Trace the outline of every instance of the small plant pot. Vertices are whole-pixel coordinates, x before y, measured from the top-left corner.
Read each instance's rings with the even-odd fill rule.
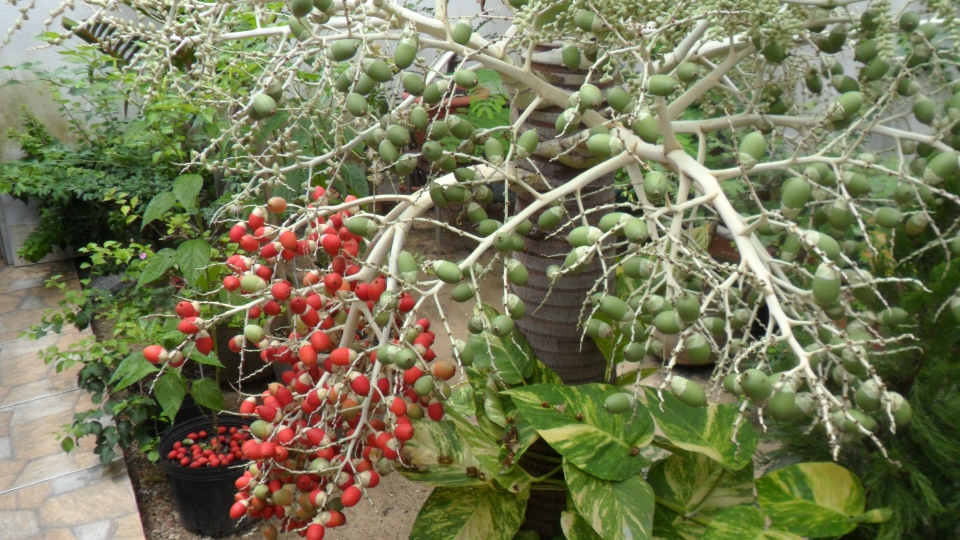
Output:
[[[225,467],[210,468],[206,467],[194,468],[185,467],[165,459],[175,442],[183,440],[189,433],[201,430],[212,430],[212,424],[207,418],[198,417],[171,427],[160,439],[161,466],[167,475],[180,520],[185,529],[193,533],[214,538],[220,538],[237,533],[250,526],[250,520],[233,520],[230,516],[230,508],[234,504],[235,482],[245,472],[245,462],[238,462]],[[228,427],[240,427],[248,422],[235,416],[219,415],[219,424]]]

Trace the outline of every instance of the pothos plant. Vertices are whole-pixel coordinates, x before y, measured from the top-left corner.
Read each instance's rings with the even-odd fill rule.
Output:
[[[146,82],[168,81],[188,101],[229,107],[231,125],[190,161],[239,182],[238,194],[211,221],[228,224],[239,253],[228,258],[222,287],[201,291],[231,300],[179,305],[181,343],[148,345],[143,358],[165,374],[193,351],[210,352],[201,332],[239,314],[246,324],[231,345],[294,366],[283,382],[243,403],[256,439],[243,445],[252,464],[239,481],[234,516],[278,518],[280,527],[316,539],[345,520],[340,507],[352,507],[396,465],[412,474],[451,473],[467,486],[438,488],[415,527],[417,538],[510,538],[521,525],[526,489],[552,487],[569,493],[568,512],[559,524],[568,538],[632,538],[702,536],[707,538],[840,535],[860,520],[883,519],[883,511],[864,514],[856,482],[832,465],[806,464],[775,471],[755,482],[760,509],[749,498],[684,495],[684,486],[736,484],[754,448],[752,423],[797,422],[822,426],[832,453],[863,440],[886,452],[875,431],[909,425],[912,400],[887,387],[873,363],[919,344],[910,329],[917,319],[883,295],[884,285],[923,291],[925,285],[899,263],[928,255],[949,262],[959,250],[958,182],[957,6],[942,0],[892,6],[888,1],[579,1],[521,0],[454,22],[444,1],[427,11],[382,1],[209,4],[188,0],[158,10],[155,0],[132,0],[145,13],[163,13],[152,28],[110,14],[111,2],[77,28],[109,21],[118,39],[140,39],[144,51],[130,71]],[[458,88],[476,88],[479,66],[496,71],[509,89],[511,125],[479,129],[461,115],[431,116]],[[419,262],[403,245],[414,221],[445,227],[477,244],[465,260]],[[603,386],[620,360],[639,361],[648,353],[663,359],[663,381],[654,389]],[[431,168],[431,185],[410,195],[347,195],[347,188],[411,173],[421,162]],[[537,307],[573,297],[576,310],[555,310],[575,345],[557,349],[537,336]],[[454,336],[445,322],[439,294],[477,306],[468,336]],[[489,273],[502,276],[504,314],[485,309],[476,281]],[[498,221],[486,213],[495,183],[517,193],[518,205]],[[424,216],[432,206],[462,208],[475,227],[462,228]],[[678,361],[715,364],[707,389],[675,371]],[[225,93],[231,67],[243,62],[259,75],[249,88]],[[637,201],[612,202],[610,176],[624,168]],[[655,422],[671,455],[643,470]],[[576,351],[586,339],[611,340],[607,361]],[[714,230],[736,247],[732,262],[710,256]],[[735,164],[707,164],[707,148],[732,146]],[[468,377],[474,398],[450,402],[457,373]],[[442,443],[461,445],[436,453],[436,464],[416,461],[416,450]],[[531,476],[522,458],[554,459],[554,470]],[[437,358],[430,348],[438,335],[455,344],[453,358]],[[637,282],[625,299],[611,290],[618,272]],[[474,31],[485,19],[502,17],[507,27],[486,36]],[[708,402],[721,388],[741,399],[735,407]],[[542,439],[560,455],[532,455],[527,441]],[[510,355],[504,347],[522,347],[521,325],[535,354]],[[934,314],[948,318],[959,302],[943,296]],[[426,301],[436,305],[442,317],[431,322],[417,313]],[[188,50],[197,61],[180,71],[174,59]],[[224,59],[234,43],[251,43],[249,52]],[[455,54],[461,59],[453,75],[440,71]],[[396,205],[380,216],[369,209],[381,201]],[[427,138],[420,149],[409,146],[416,131]],[[682,136],[696,136],[696,150],[683,148]],[[896,250],[898,264],[876,264]],[[700,117],[683,116],[696,103]]]

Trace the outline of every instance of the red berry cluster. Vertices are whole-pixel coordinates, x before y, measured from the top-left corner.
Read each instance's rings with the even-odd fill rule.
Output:
[[[218,434],[212,435],[203,430],[189,433],[184,440],[175,442],[172,449],[167,453],[167,459],[172,462],[178,463],[182,466],[193,468],[226,466],[235,461],[244,459],[241,445],[251,438],[248,426],[244,425],[240,428],[234,427],[218,426]]]
[[[200,318],[200,307],[185,301],[179,308],[180,328],[199,351],[206,327],[238,314],[246,315],[245,329],[228,344],[234,352],[255,348],[266,363],[278,362],[290,366],[280,383],[273,383],[264,394],[246,397],[239,412],[249,418],[252,437],[241,445],[240,454],[253,462],[237,483],[236,503],[231,510],[232,517],[276,518],[280,529],[316,540],[322,538],[326,528],[340,526],[347,520],[340,510],[360,503],[366,489],[375,487],[402,457],[403,445],[414,436],[413,421],[426,417],[438,422],[444,415],[443,401],[451,391],[446,382],[456,375],[456,362],[438,358],[431,348],[435,339],[428,319],[416,319],[411,313],[417,301],[408,291],[387,291],[387,277],[362,266],[356,257],[367,242],[344,225],[350,214],[344,210],[324,218],[308,212],[284,226],[267,225],[265,215],[287,207],[271,198],[265,209],[257,208],[231,230],[231,236],[250,256],[232,255],[226,262],[232,274],[223,280],[226,289],[241,293],[250,303],[236,308],[223,307],[207,321]],[[173,353],[150,350],[156,362],[169,362]],[[269,539],[278,529],[268,523],[263,532]],[[314,199],[324,197],[320,189]]]

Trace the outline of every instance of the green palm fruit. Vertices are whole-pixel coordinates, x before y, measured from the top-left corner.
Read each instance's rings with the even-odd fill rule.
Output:
[[[661,130],[659,121],[647,112],[643,112],[638,115],[637,119],[631,126],[631,130],[646,143],[651,144],[656,143],[660,136]]]
[[[264,94],[256,94],[253,99],[252,104],[252,116],[256,119],[266,118],[276,113],[277,107],[276,101],[268,95]]]
[[[354,39],[345,39],[335,41],[327,48],[328,56],[333,60],[337,62],[346,61],[354,57],[360,45],[360,40]]]
[[[667,311],[663,311],[656,315],[654,319],[654,325],[660,333],[667,335],[671,335],[679,333],[685,326],[675,310],[667,310]]]
[[[561,56],[564,64],[569,70],[574,71],[580,67],[581,61],[581,52],[575,43],[565,43],[561,50]]]
[[[611,108],[618,112],[625,112],[632,109],[634,101],[632,95],[622,88],[614,86],[607,91],[607,101]]]
[[[861,383],[855,394],[856,405],[865,412],[870,413],[878,410],[880,405],[881,391],[877,384],[872,380],[868,380]]]
[[[764,156],[767,144],[764,135],[756,131],[745,135],[740,142],[739,151],[739,158],[740,162],[745,168],[749,169],[756,165]]]
[[[668,96],[674,92],[677,84],[676,80],[669,76],[660,74],[662,75],[652,75],[647,81],[647,90],[650,94],[663,97]]]
[[[756,403],[761,403],[767,400],[770,396],[772,392],[772,387],[769,379],[766,374],[756,369],[750,369],[742,373],[740,380],[740,384],[744,394]]]
[[[657,171],[653,171],[645,174],[643,185],[643,191],[648,200],[652,202],[660,202],[665,196],[669,188],[669,184],[665,175]]]
[[[633,409],[635,402],[633,395],[625,393],[614,393],[607,397],[603,405],[604,409],[611,414],[623,414]]]
[[[436,261],[433,265],[433,269],[439,279],[445,283],[451,284],[455,284],[460,282],[462,278],[462,272],[458,265],[449,261]]]
[[[406,68],[413,64],[419,51],[419,40],[414,36],[409,36],[401,39],[398,43],[394,51],[394,63],[401,70]]]
[[[413,73],[406,73],[401,80],[404,90],[411,95],[419,96],[423,94],[425,90],[425,83],[422,77]]]
[[[454,42],[460,45],[466,45],[469,41],[473,33],[470,24],[464,22],[460,22],[452,29],[451,36]]]
[[[678,397],[680,401],[691,407],[705,407],[707,404],[706,394],[702,387],[697,383],[688,379],[678,376],[672,376],[670,386],[672,393]]]

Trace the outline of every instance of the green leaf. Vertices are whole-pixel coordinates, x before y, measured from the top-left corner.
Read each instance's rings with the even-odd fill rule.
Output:
[[[176,196],[173,192],[167,191],[156,194],[148,204],[143,216],[143,220],[141,226],[141,231],[148,224],[156,220],[161,218],[163,214],[173,207],[176,202]]]
[[[168,418],[173,419],[180,407],[187,392],[187,388],[186,381],[176,372],[166,372],[158,378],[154,387],[156,398],[162,409],[162,415]]]
[[[484,408],[484,413],[490,421],[502,427],[507,427],[507,421],[504,412],[503,404],[499,395],[496,390],[488,386],[484,388],[483,396]]]
[[[462,443],[466,446],[481,465],[483,474],[489,474],[502,487],[514,493],[526,495],[532,482],[532,478],[518,466],[505,470],[501,470],[499,458],[500,451],[499,442],[494,439],[485,431],[454,411],[448,411],[446,415],[456,426],[457,434],[461,439]],[[498,432],[503,433],[502,427]]]
[[[193,282],[203,269],[210,263],[211,253],[211,248],[204,239],[195,239],[182,242],[177,249],[177,262],[181,271],[188,280]]]
[[[657,425],[672,444],[685,450],[703,454],[727,468],[734,470],[745,467],[752,462],[752,457],[757,444],[758,436],[756,430],[748,423],[741,423],[737,436],[736,443],[732,441],[734,425],[738,417],[738,409],[734,406],[711,403],[708,407],[692,407],[685,404],[669,392],[663,392],[663,403],[659,400],[656,389],[645,387],[648,409],[656,420]]]
[[[400,474],[409,479],[421,483],[435,486],[458,487],[481,485],[487,482],[480,479],[481,465],[468,446],[464,446],[457,432],[455,424],[448,420],[437,422],[429,420],[413,420],[414,436],[403,445],[402,453],[404,466],[397,469]],[[492,475],[486,470],[485,474],[489,480]]]
[[[655,501],[655,494],[650,485],[638,473],[620,482],[612,482],[600,479],[576,467],[568,460],[564,459],[563,468],[570,496],[578,512],[604,540],[632,539],[637,540],[652,538],[652,530]]]
[[[72,451],[75,446],[74,440],[70,437],[64,437],[61,441],[61,447],[64,452],[68,453]]]
[[[111,384],[115,381],[120,380],[113,388],[112,391],[117,392],[141,380],[149,374],[159,372],[159,368],[147,361],[141,351],[127,356],[122,360],[113,373],[107,384]]]
[[[510,540],[518,530],[522,522],[526,504],[524,500],[510,493],[495,490],[488,486],[454,488],[442,487],[436,488],[421,508],[409,537],[419,540]]]
[[[190,392],[197,404],[215,411],[225,410],[224,397],[218,385],[213,379],[202,378],[192,382]]]
[[[791,533],[772,529],[764,530],[764,514],[758,509],[751,506],[742,505],[726,509],[716,515],[706,530],[702,540],[801,540],[799,536]]]
[[[201,176],[197,174],[186,174],[176,178],[173,183],[173,192],[180,203],[188,213],[196,213],[198,206],[198,196],[203,184],[203,180]]]
[[[217,357],[213,355],[204,355],[199,352],[195,350],[189,354],[189,359],[200,364],[207,365],[220,368],[224,368],[224,367]]]
[[[777,470],[762,477],[756,481],[759,503],[775,525],[796,534],[812,538],[840,536],[853,530],[857,527],[849,518],[861,515],[865,509],[864,491],[859,479],[846,469],[834,463],[802,463]]]
[[[593,529],[587,521],[576,512],[566,511],[561,513],[561,526],[566,540],[603,540]]]
[[[460,384],[455,386],[453,391],[445,403],[445,408],[449,407],[456,411],[459,415],[466,417],[473,416],[477,413],[474,401],[474,392],[471,384]]]
[[[530,422],[543,439],[574,465],[597,477],[608,480],[623,480],[638,473],[648,462],[639,454],[639,449],[649,444],[654,434],[654,424],[643,404],[638,404],[635,416],[610,414],[601,407],[607,397],[617,392],[615,387],[603,384],[592,384],[573,387],[554,384],[540,384],[509,390],[503,393],[512,397],[525,419]]]
[[[754,499],[754,485],[753,466],[749,465],[736,471],[729,471],[717,462],[702,454],[677,450],[674,454],[663,460],[656,462],[648,471],[647,480],[657,494],[658,500],[669,503],[674,511],[679,511],[686,517],[711,510],[752,503]]]
[[[508,384],[524,384],[526,379],[534,374],[536,357],[528,342],[516,326],[512,333],[503,338],[498,337],[489,332],[485,332],[483,336],[489,343],[490,352],[486,347],[481,346],[476,348],[474,361],[477,366],[494,366],[497,370],[502,381]],[[483,312],[487,319],[491,320],[499,314],[497,310],[489,305],[483,304]],[[492,359],[489,352],[493,353]]]
[[[370,195],[370,186],[366,176],[360,166],[354,162],[346,161],[341,168],[341,173],[344,178],[349,193],[359,198],[365,197]]]
[[[880,508],[871,510],[850,519],[850,523],[883,523],[889,521],[893,515],[892,509],[888,508]]]
[[[691,519],[687,519],[659,504],[657,504],[654,514],[653,534],[654,538],[661,540],[701,540],[703,536],[706,526]]]
[[[157,252],[152,256],[148,258],[143,266],[139,277],[137,283],[138,288],[154,281],[162,276],[170,268],[177,262],[177,252],[169,248],[164,248]]]

